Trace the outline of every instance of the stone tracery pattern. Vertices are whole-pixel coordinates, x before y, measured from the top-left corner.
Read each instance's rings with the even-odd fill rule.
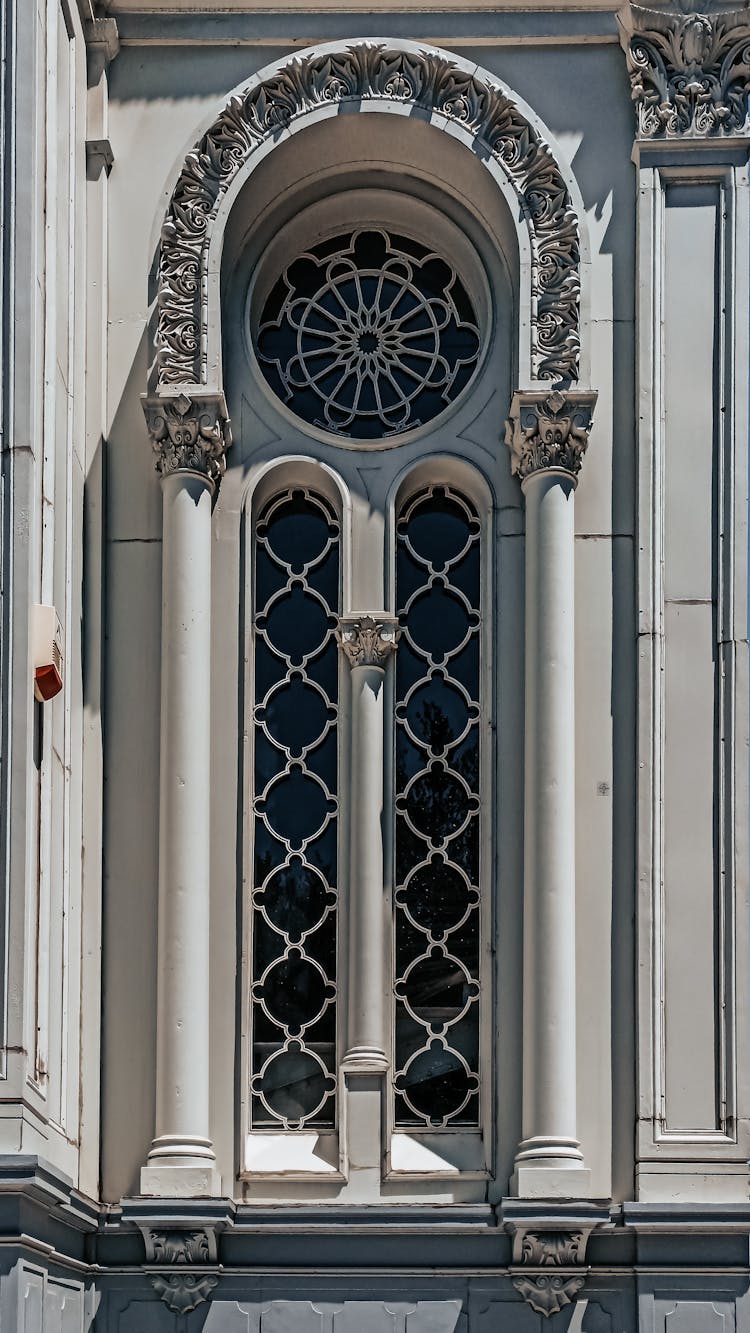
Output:
[[[617,15],[637,114],[639,136],[645,139],[679,137],[717,137],[747,132],[750,83],[750,17],[746,8],[728,9],[707,5],[702,10],[688,0],[680,5],[662,10],[629,4]]]
[[[212,223],[222,196],[255,149],[311,109],[345,101],[401,100],[460,124],[483,145],[513,185],[529,230],[532,254],[531,298],[532,370],[536,379],[558,382],[578,379],[580,296],[578,224],[570,196],[553,155],[529,121],[499,87],[436,53],[396,49],[380,44],[359,43],[337,52],[317,52],[292,59],[272,76],[231,97],[215,123],[187,158],[170,202],[161,237],[156,355],[158,385],[207,383],[207,267]]]
[[[455,270],[443,258],[413,240],[370,227],[324,241],[291,261],[267,299],[257,339],[258,357],[273,390],[303,419],[336,433],[364,440],[400,433],[434,418],[463,391],[477,363],[480,349],[479,331],[469,298]]]
[[[335,1117],[338,767],[337,760],[338,655],[336,634],[339,593],[339,529],[335,514],[322,497],[297,488],[274,498],[261,514],[256,527],[255,555],[254,750],[254,885],[252,897],[252,1042],[250,1079],[253,1127],[288,1129],[333,1127]]]
[[[402,629],[396,661],[396,678],[395,1071],[396,1124],[413,1127],[448,1128],[479,1125],[480,858],[479,689],[480,678],[480,525],[474,507],[453,489],[432,486],[410,500],[397,526],[397,593]]]

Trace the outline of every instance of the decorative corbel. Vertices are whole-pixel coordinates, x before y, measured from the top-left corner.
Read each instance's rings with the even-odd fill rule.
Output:
[[[514,395],[505,429],[505,440],[511,452],[513,472],[523,481],[536,472],[553,469],[566,472],[576,481],[587,448],[597,394],[593,391],[557,390],[518,390]]]
[[[512,1240],[511,1263],[511,1277],[513,1284],[527,1303],[537,1312],[548,1317],[576,1300],[585,1283],[589,1270],[585,1263],[588,1240],[592,1231],[612,1227],[608,1211],[574,1204],[563,1211],[545,1211],[542,1205],[529,1211],[519,1204],[504,1212],[503,1223]]]
[[[337,640],[351,667],[362,666],[373,666],[384,668],[388,658],[395,650],[400,632],[397,619],[387,616],[341,617],[337,631]]]
[[[147,1265],[158,1265],[162,1271],[149,1272],[151,1283],[156,1293],[169,1309],[178,1314],[186,1314],[209,1299],[219,1279],[210,1273],[192,1270],[217,1263],[217,1232],[214,1226],[199,1229],[173,1228],[161,1230],[146,1224],[139,1224],[145,1245]]]
[[[87,18],[84,23],[84,34],[86,45],[87,67],[87,82],[90,89],[97,86],[105,70],[119,52],[120,48],[119,36],[116,19],[110,16]]]
[[[656,9],[628,2],[617,15],[637,117],[637,132],[639,139],[713,138],[748,134],[748,94],[750,90],[750,14],[747,7],[730,8],[710,3],[701,6],[694,0],[674,0],[668,7]]]
[[[180,471],[190,471],[200,473],[214,485],[218,484],[226,466],[225,454],[232,441],[230,425],[223,393],[177,393],[173,395],[143,396],[142,403],[148,429],[156,460],[156,468],[161,477]]]

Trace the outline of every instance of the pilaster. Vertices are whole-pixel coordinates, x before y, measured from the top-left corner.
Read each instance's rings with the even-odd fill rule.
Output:
[[[514,472],[521,478],[526,503],[525,794],[524,835],[523,1138],[517,1150],[512,1192],[522,1198],[568,1199],[588,1197],[591,1187],[577,1135],[576,1092],[575,824],[574,679],[575,662],[573,497],[589,436],[596,393],[555,389],[515,393],[505,433]]]
[[[216,1195],[220,1189],[209,1125],[209,945],[210,907],[209,863],[210,821],[205,785],[210,768],[211,509],[213,491],[224,469],[224,453],[231,439],[223,398],[215,396],[179,396],[144,400],[144,411],[163,491],[159,922],[158,927],[156,1132],[141,1178],[142,1194],[182,1197]]]

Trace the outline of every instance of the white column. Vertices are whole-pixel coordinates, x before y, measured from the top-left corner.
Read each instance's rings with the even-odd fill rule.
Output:
[[[157,1044],[155,1137],[141,1175],[141,1193],[166,1197],[190,1197],[220,1194],[221,1184],[211,1140],[209,1112],[210,997],[209,978],[211,539],[212,493],[221,472],[228,434],[225,414],[216,399],[197,401],[182,397],[174,401],[146,400],[144,406],[162,480],[163,502],[159,905],[158,928]]]
[[[574,609],[574,490],[587,443],[595,394],[548,392],[515,394],[506,435],[526,498],[526,586],[523,1057],[523,1139],[518,1148],[512,1190],[518,1197],[560,1199],[588,1196],[591,1175],[585,1167],[576,1129],[575,799],[574,696],[575,640]]]
[[[378,1071],[387,1069],[386,1009],[383,820],[384,773],[384,726],[383,703],[385,664],[396,645],[397,622],[383,615],[342,619],[338,639],[351,668],[351,735],[349,925],[349,993],[347,1050],[343,1064],[349,1070]]]

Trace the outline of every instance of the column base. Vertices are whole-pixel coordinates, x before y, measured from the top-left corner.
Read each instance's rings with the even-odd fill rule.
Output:
[[[345,1055],[341,1067],[343,1073],[378,1073],[387,1072],[389,1065],[388,1059],[383,1049],[375,1046],[356,1046],[350,1048]]]
[[[591,1172],[586,1167],[578,1141],[573,1138],[539,1135],[523,1140],[516,1155],[515,1170],[511,1180],[511,1194],[518,1198],[529,1199],[583,1199],[591,1197]]]
[[[215,1166],[198,1162],[176,1165],[159,1164],[147,1165],[140,1170],[140,1195],[167,1198],[187,1198],[218,1197],[222,1195],[220,1171]]]
[[[140,1181],[141,1195],[169,1198],[183,1198],[216,1197],[221,1195],[221,1176],[217,1167],[211,1141],[197,1136],[193,1137],[163,1135],[154,1140],[146,1163],[141,1170]]]

